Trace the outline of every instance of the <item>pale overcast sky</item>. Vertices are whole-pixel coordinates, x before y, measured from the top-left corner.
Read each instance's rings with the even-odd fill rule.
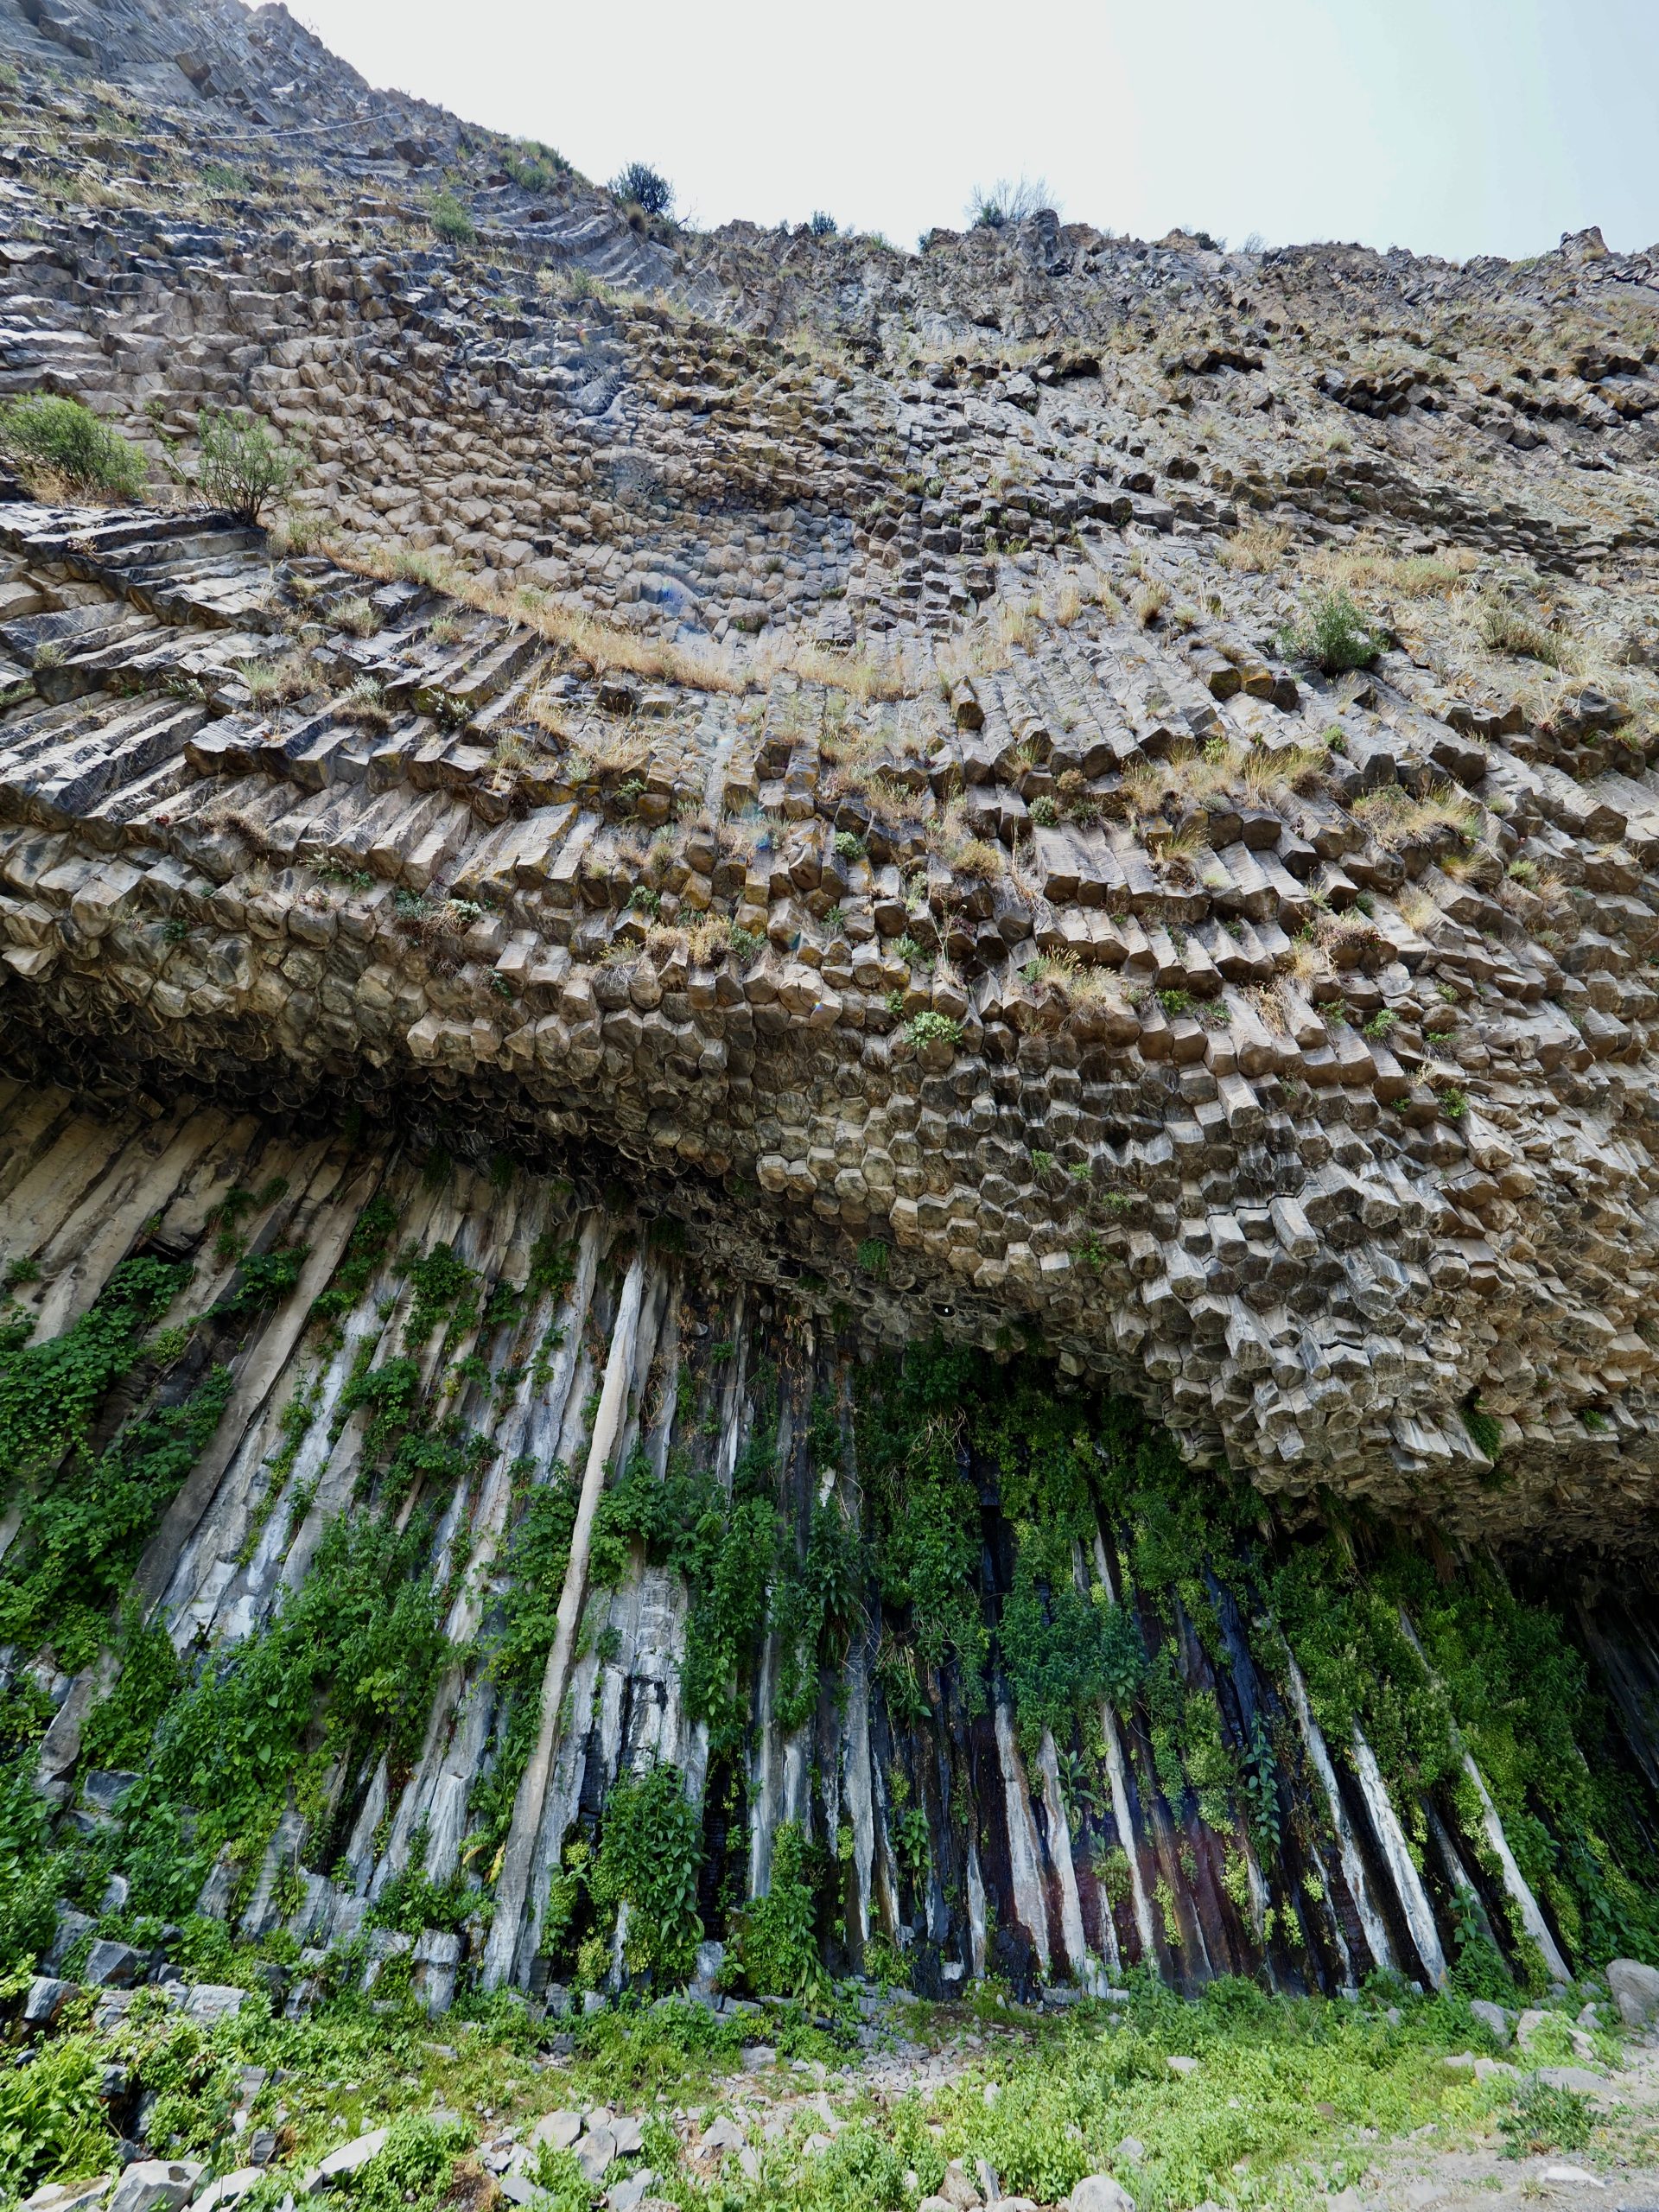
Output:
[[[1065,217],[1153,238],[1176,224],[1272,243],[1344,238],[1452,256],[1534,254],[1592,222],[1621,251],[1659,244],[1659,0],[1047,0],[1041,5],[963,0],[709,0],[553,6],[537,0],[293,0],[296,12],[372,80],[440,101],[465,118],[553,144],[596,181],[637,157],[666,173],[696,222],[802,220],[817,207],[907,246],[935,223],[957,227],[974,185],[1024,173],[1045,177]]]

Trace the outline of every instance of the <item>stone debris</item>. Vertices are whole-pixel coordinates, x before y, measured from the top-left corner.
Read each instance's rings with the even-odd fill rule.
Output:
[[[125,2166],[108,2198],[108,2212],[175,2212],[191,2199],[206,2169],[201,2161],[188,2159],[170,2160],[141,2159]]]
[[[1625,2027],[1637,2031],[1659,2021],[1659,1969],[1636,1961],[1619,1959],[1611,1961],[1605,1971],[1609,1991]]]

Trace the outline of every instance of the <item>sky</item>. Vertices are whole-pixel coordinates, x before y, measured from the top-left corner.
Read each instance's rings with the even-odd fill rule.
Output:
[[[1154,238],[1178,224],[1241,244],[1253,232],[1272,245],[1334,238],[1446,256],[1535,254],[1592,222],[1620,251],[1659,244],[1659,0],[710,0],[549,6],[546,0],[289,0],[294,12],[372,80],[442,103],[465,118],[551,144],[597,182],[638,158],[671,178],[682,214],[706,227],[740,216],[768,226],[822,211],[906,246],[933,225],[960,228],[973,190],[1004,177],[1042,177],[1064,218]]]

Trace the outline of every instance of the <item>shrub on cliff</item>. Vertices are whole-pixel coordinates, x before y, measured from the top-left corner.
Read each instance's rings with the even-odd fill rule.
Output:
[[[285,493],[299,474],[300,458],[283,445],[266,423],[244,410],[203,410],[198,414],[199,460],[193,480],[196,489],[211,505],[226,511],[246,524],[256,524],[261,512]]]
[[[429,219],[435,232],[441,239],[452,244],[469,244],[475,238],[475,229],[466,207],[453,191],[445,188],[434,193],[428,203]]]
[[[1319,595],[1308,607],[1301,621],[1286,627],[1279,643],[1285,656],[1313,662],[1327,677],[1372,664],[1389,641],[1385,634],[1371,627],[1346,592],[1334,590]]]
[[[988,188],[975,187],[966,211],[972,227],[998,229],[1026,221],[1041,210],[1056,208],[1056,201],[1045,179],[1022,176],[1016,180],[1001,179]]]
[[[147,473],[144,458],[135,447],[77,400],[39,392],[21,397],[0,407],[0,444],[38,494],[48,496],[97,494],[121,499],[135,499],[143,493]]]
[[[645,162],[636,161],[629,163],[611,181],[610,190],[621,201],[637,206],[646,215],[656,219],[671,214],[674,202],[674,188],[665,177]]]

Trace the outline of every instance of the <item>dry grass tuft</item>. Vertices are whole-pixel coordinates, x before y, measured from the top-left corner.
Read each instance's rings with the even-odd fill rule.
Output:
[[[1570,671],[1577,664],[1573,642],[1561,630],[1538,623],[1518,608],[1501,599],[1489,597],[1482,601],[1474,621],[1478,635],[1488,652],[1512,658],[1531,659],[1557,670]]]
[[[1217,558],[1229,569],[1243,573],[1268,574],[1281,566],[1292,543],[1291,532],[1285,525],[1256,520],[1247,522],[1217,549]]]
[[[1479,558],[1468,548],[1452,548],[1437,556],[1397,556],[1375,549],[1354,548],[1323,553],[1317,563],[1319,572],[1338,586],[1357,590],[1376,590],[1387,595],[1414,599],[1446,595],[1459,588]]]
[[[1054,602],[1054,620],[1060,627],[1070,627],[1077,620],[1084,604],[1084,595],[1080,579],[1070,575],[1061,580],[1056,590]]]
[[[308,659],[296,653],[274,661],[243,660],[233,664],[256,707],[273,709],[318,688],[318,677]]]
[[[1351,811],[1380,845],[1391,849],[1438,828],[1449,827],[1470,842],[1478,836],[1483,817],[1481,807],[1449,782],[1440,782],[1417,799],[1397,784],[1382,785],[1356,800]]]
[[[365,676],[358,678],[335,702],[332,710],[335,720],[351,722],[365,728],[385,729],[390,726],[392,717],[385,698],[383,686],[374,678]]]
[[[381,627],[381,617],[366,597],[357,595],[340,601],[329,611],[327,620],[337,629],[346,631],[360,639],[365,639],[374,634]]]

